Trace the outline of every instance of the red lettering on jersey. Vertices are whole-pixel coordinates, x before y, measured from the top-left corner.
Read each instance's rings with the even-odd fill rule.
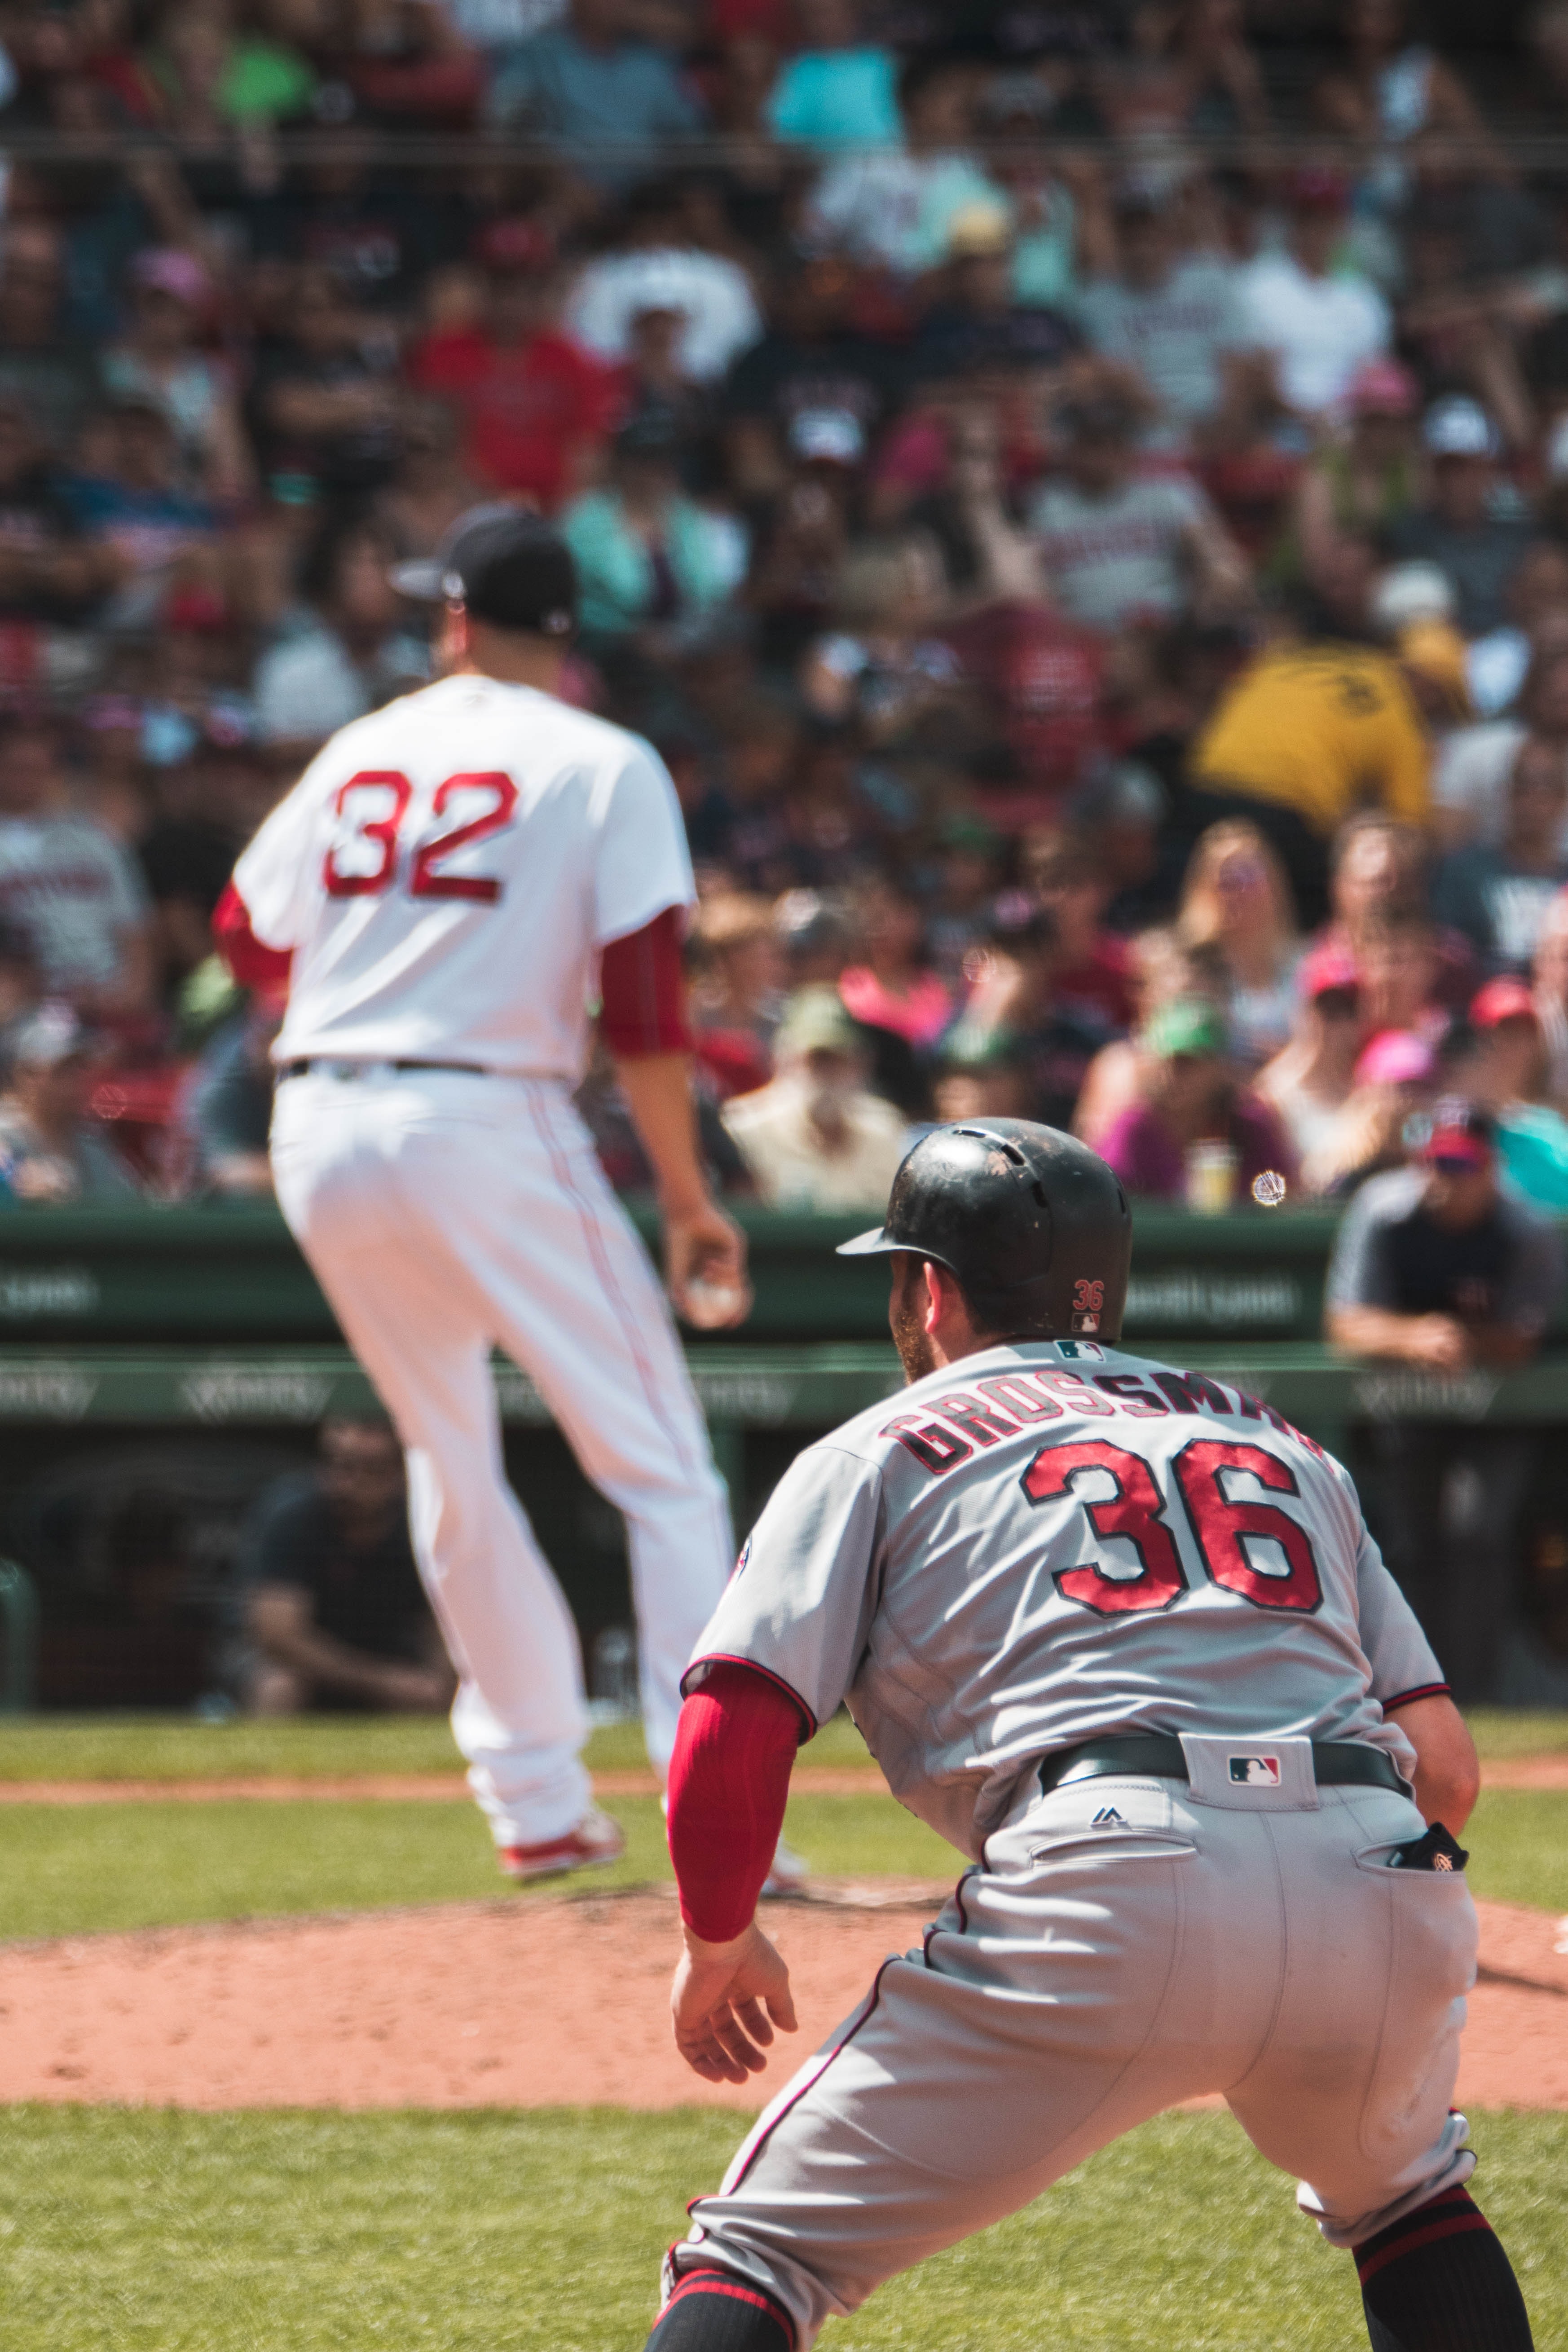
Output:
[[[390,887],[397,861],[397,835],[414,788],[399,771],[357,772],[340,788],[331,805],[338,820],[344,819],[351,796],[367,793],[392,793],[391,810],[367,819],[362,815],[353,829],[354,836],[376,844],[380,854],[377,866],[366,873],[343,872],[337,865],[338,842],[330,845],[324,862],[323,881],[328,897],[343,898],[377,895]]]
[[[998,1417],[994,1406],[988,1405],[979,1397],[962,1392],[956,1392],[941,1400],[940,1410],[943,1417],[984,1446],[990,1446],[999,1439],[1017,1433],[1017,1423],[1009,1418]]]
[[[973,1448],[938,1422],[924,1423],[919,1415],[901,1416],[883,1426],[880,1434],[893,1436],[923,1467],[939,1475],[973,1455]]]
[[[1082,1507],[1097,1541],[1119,1536],[1130,1542],[1141,1566],[1132,1577],[1110,1578],[1096,1563],[1054,1573],[1054,1582],[1063,1597],[1103,1616],[1166,1610],[1177,1601],[1187,1588],[1173,1538],[1162,1518],[1163,1500],[1150,1465],[1139,1456],[1100,1440],[1043,1448],[1029,1465],[1021,1482],[1027,1496],[1036,1505],[1068,1496],[1079,1475],[1094,1469],[1110,1475],[1115,1492],[1110,1500],[1083,1501]]]
[[[1230,1417],[1233,1410],[1230,1399],[1223,1388],[1201,1372],[1157,1371],[1152,1376],[1155,1385],[1164,1392],[1176,1411],[1192,1413],[1203,1410]]]
[[[1095,1385],[1113,1396],[1134,1417],[1153,1417],[1168,1413],[1170,1407],[1163,1399],[1144,1387],[1137,1375],[1096,1375]]]
[[[1290,1466],[1259,1445],[1220,1440],[1194,1440],[1174,1458],[1173,1470],[1206,1570],[1215,1583],[1261,1608],[1304,1614],[1315,1612],[1322,1601],[1321,1581],[1310,1538],[1298,1521],[1273,1504],[1227,1495],[1222,1480],[1225,1471],[1247,1472],[1268,1490],[1297,1496],[1300,1490]],[[1282,1577],[1255,1568],[1246,1546],[1247,1537],[1270,1538],[1282,1549],[1289,1568]]]
[[[515,811],[520,794],[511,778],[502,771],[452,774],[440,784],[433,798],[432,814],[438,818],[444,815],[455,793],[482,791],[491,794],[491,806],[477,816],[429,839],[417,849],[411,869],[410,897],[467,899],[492,905],[500,900],[502,888],[500,881],[493,877],[455,876],[438,871],[438,863],[466,844],[479,841],[506,827]]]
[[[1238,1402],[1233,1411],[1238,1417],[1261,1419],[1264,1415],[1264,1408],[1260,1401],[1245,1391],[1236,1388],[1235,1392]]]
[[[1110,1417],[1116,1410],[1115,1406],[1094,1391],[1084,1375],[1068,1370],[1054,1370],[1042,1369],[1031,1375],[1045,1387],[1059,1395],[1066,1407],[1092,1417]]]
[[[1063,1409],[1060,1403],[1027,1385],[1028,1375],[1020,1374],[985,1379],[977,1383],[979,1389],[1019,1421],[1026,1423],[1060,1416]]]

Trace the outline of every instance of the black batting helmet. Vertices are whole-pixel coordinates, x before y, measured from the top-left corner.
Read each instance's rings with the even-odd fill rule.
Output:
[[[957,1279],[979,1324],[1007,1337],[1119,1339],[1124,1309],[1131,1249],[1131,1214],[1120,1180],[1101,1158],[1072,1136],[1035,1121],[1000,1118],[939,1127],[922,1138],[903,1160],[892,1185],[885,1225],[840,1245],[840,1255],[905,1253],[942,1265]]]

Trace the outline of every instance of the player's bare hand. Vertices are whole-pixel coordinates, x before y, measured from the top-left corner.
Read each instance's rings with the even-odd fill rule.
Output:
[[[442,1714],[450,1703],[450,1679],[444,1671],[424,1667],[395,1664],[384,1669],[377,1684],[377,1693],[383,1705],[392,1711],[419,1714]]]
[[[1408,1337],[1408,1359],[1415,1364],[1441,1370],[1462,1370],[1470,1360],[1469,1342],[1462,1326],[1448,1316],[1435,1312],[1413,1319]]]
[[[686,2063],[705,2080],[741,2084],[765,2067],[774,2027],[790,2033],[797,2030],[787,1966],[773,1944],[754,1923],[741,1937],[723,1944],[708,1944],[686,1931],[686,1949],[676,1971],[670,1998],[676,2044]]]
[[[746,1272],[747,1242],[743,1234],[724,1213],[710,1202],[688,1209],[665,1213],[664,1244],[667,1284],[677,1312],[696,1329],[730,1328],[743,1321],[751,1307],[752,1294]]]

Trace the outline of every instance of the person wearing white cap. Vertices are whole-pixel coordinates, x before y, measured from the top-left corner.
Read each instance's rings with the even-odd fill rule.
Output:
[[[630,354],[636,319],[650,310],[673,312],[681,320],[678,354],[684,377],[697,384],[713,383],[762,331],[762,320],[746,273],[734,260],[699,248],[685,224],[680,191],[668,181],[637,192],[627,202],[619,242],[583,268],[569,300],[564,321],[568,331],[582,346],[607,362],[624,362]]]
[[[858,260],[883,267],[906,278],[936,267],[948,257],[951,223],[966,208],[980,205],[1008,214],[1007,198],[966,150],[973,131],[973,71],[964,60],[949,56],[915,56],[900,70],[898,95],[905,138],[900,147],[864,150],[835,162],[825,170],[806,206],[805,234],[816,242],[841,247]]]
[[[1426,503],[1394,521],[1386,533],[1389,551],[1397,560],[1431,562],[1443,571],[1454,589],[1457,624],[1468,638],[1499,628],[1506,617],[1505,591],[1532,536],[1530,523],[1497,477],[1501,443],[1496,425],[1480,404],[1464,395],[1447,395],[1431,405],[1422,424],[1422,442],[1430,461],[1431,490]]]

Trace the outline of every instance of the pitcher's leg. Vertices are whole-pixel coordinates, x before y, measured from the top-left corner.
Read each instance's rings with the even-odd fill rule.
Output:
[[[572,1613],[506,1477],[489,1344],[459,1267],[432,1265],[424,1251],[358,1256],[338,1252],[313,1254],[306,1249],[347,1339],[392,1416],[406,1451],[411,1533],[416,1561],[461,1681],[452,1713],[453,1734],[469,1767],[469,1781],[499,1846],[546,1843],[571,1830],[588,1809],[591,1785],[579,1756],[586,1735],[580,1648]]]
[[[532,1376],[586,1474],[626,1517],[633,1596],[638,1623],[643,1706],[650,1758],[662,1773],[673,1746],[680,1677],[723,1589],[734,1558],[727,1493],[717,1470],[667,1302],[640,1240],[609,1187],[574,1113],[541,1092],[530,1109],[556,1192],[548,1233],[535,1225],[494,1237],[495,1269],[486,1284],[496,1307],[500,1341]]]

